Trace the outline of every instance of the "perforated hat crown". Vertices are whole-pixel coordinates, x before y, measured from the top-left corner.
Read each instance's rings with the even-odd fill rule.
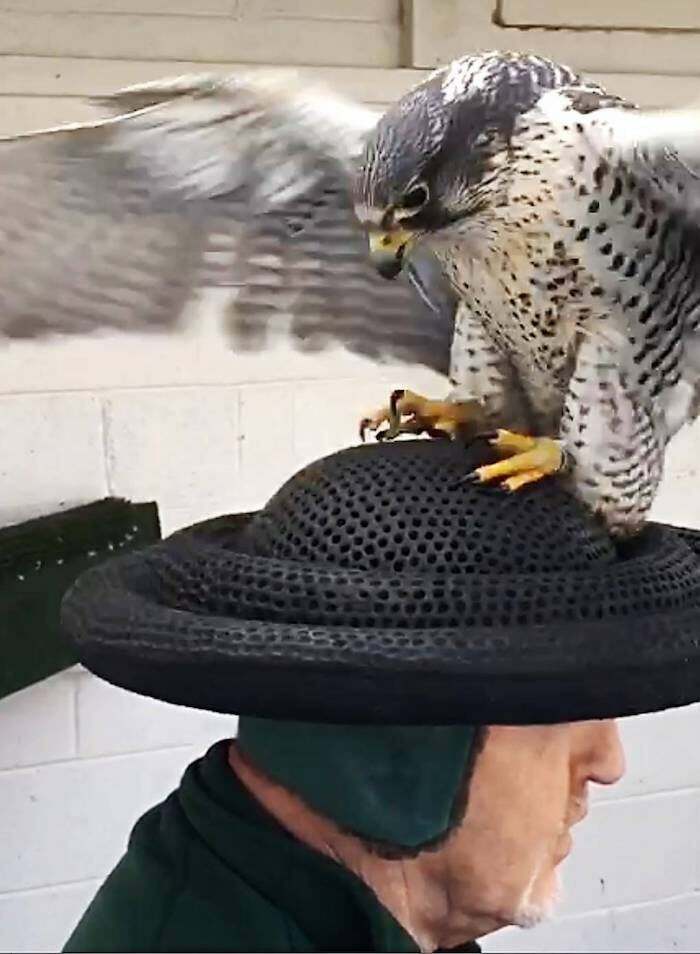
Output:
[[[80,580],[65,602],[65,622],[86,665],[118,684],[176,702],[258,716],[344,723],[439,724],[534,723],[620,715],[684,704],[700,697],[700,567],[693,534],[653,525],[622,550],[614,544],[601,524],[552,479],[515,495],[466,484],[460,479],[483,459],[484,447],[417,441],[349,449],[299,471],[258,514],[215,520],[175,535],[161,544],[95,569]]]

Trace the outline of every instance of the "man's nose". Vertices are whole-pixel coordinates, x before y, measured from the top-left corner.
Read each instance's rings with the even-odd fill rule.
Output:
[[[591,781],[604,785],[611,785],[617,783],[624,774],[626,766],[625,756],[616,720],[603,720],[587,724],[591,727],[590,746],[588,754],[588,776]]]

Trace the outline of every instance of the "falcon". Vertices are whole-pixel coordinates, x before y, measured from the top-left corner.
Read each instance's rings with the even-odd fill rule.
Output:
[[[181,78],[130,87],[100,101],[107,114],[93,122],[0,139],[0,336],[21,338],[90,332],[96,329],[175,330],[190,306],[212,286],[232,293],[225,318],[234,349],[262,350],[278,334],[314,350],[334,343],[369,356],[426,365],[449,377],[452,388],[446,400],[432,400],[402,388],[361,424],[387,440],[406,432],[458,438],[487,432],[500,460],[477,469],[472,478],[514,489],[563,470],[575,493],[619,535],[641,527],[661,478],[665,448],[672,435],[698,412],[700,306],[697,153],[698,118],[694,112],[644,113],[552,61],[535,56],[493,52],[466,56],[436,71],[382,115],[279,74]]]

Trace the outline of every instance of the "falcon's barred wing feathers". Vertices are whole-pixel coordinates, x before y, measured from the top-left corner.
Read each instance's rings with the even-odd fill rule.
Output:
[[[175,327],[189,301],[208,285],[241,286],[229,321],[234,347],[261,347],[269,330],[289,334],[303,347],[335,343],[382,358],[416,361],[446,373],[453,327],[453,301],[432,273],[421,283],[438,303],[434,311],[405,283],[386,283],[367,262],[366,239],[354,216],[350,199],[351,177],[365,137],[378,114],[283,76],[256,73],[238,77],[187,77],[132,87],[100,101],[114,115],[92,123],[62,127],[0,139],[0,337],[35,337],[52,333],[86,333],[96,329],[151,330]]]
[[[559,189],[559,216],[577,224],[576,256],[604,292],[609,306],[604,321],[582,322],[581,333],[597,335],[616,350],[618,362],[655,399],[660,384],[675,383],[700,324],[700,178],[692,166],[700,167],[700,111],[642,111],[593,87],[563,87],[544,94],[537,107],[551,123],[562,144],[561,171],[569,187]],[[660,325],[656,316],[666,319]]]

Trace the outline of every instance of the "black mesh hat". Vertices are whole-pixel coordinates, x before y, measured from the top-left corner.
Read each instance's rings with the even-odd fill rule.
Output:
[[[158,545],[112,560],[85,573],[64,599],[63,623],[85,665],[99,676],[126,688],[176,703],[252,716],[346,724],[439,725],[545,723],[622,716],[700,701],[700,537],[691,531],[651,524],[636,539],[621,545],[553,479],[514,494],[464,483],[461,479],[489,454],[480,443],[467,448],[450,442],[410,441],[351,448],[300,470],[259,513],[218,518],[177,533]]]

